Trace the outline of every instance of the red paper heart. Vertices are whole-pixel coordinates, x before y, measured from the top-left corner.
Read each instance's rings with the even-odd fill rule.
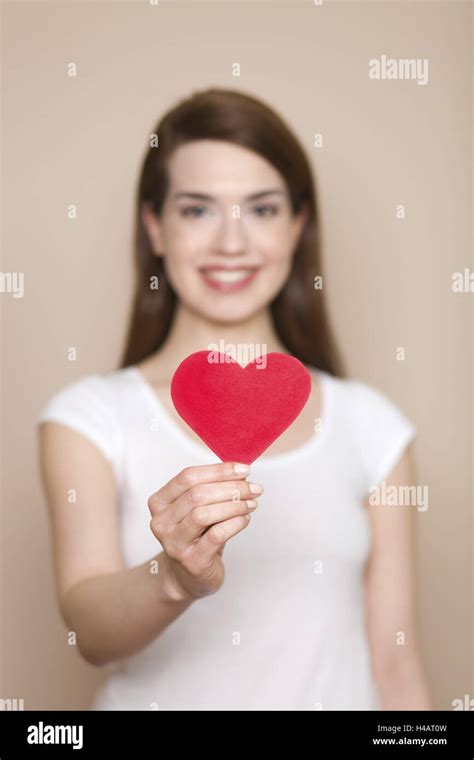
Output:
[[[307,401],[311,390],[311,376],[303,364],[295,358],[278,352],[270,353],[243,367],[228,355],[213,351],[204,350],[192,354],[182,361],[175,372],[171,384],[171,397],[177,412],[215,454],[223,461],[234,461],[251,464],[284,432],[300,413]]]

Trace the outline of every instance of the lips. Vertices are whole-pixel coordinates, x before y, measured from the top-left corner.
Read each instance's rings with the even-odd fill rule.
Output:
[[[247,286],[255,277],[258,271],[258,267],[204,267],[199,270],[204,282],[211,288],[223,292],[233,292],[241,289]]]

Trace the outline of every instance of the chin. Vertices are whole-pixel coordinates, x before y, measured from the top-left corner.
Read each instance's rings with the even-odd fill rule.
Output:
[[[239,304],[237,303],[233,305],[227,304],[221,308],[217,308],[215,303],[207,307],[201,302],[195,310],[203,317],[216,324],[229,325],[234,325],[246,321],[251,318],[268,304],[265,303],[260,306],[255,304]]]

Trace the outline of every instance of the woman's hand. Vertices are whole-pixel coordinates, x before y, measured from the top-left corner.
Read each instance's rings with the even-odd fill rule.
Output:
[[[255,484],[247,483],[245,479],[249,473],[249,467],[235,462],[185,468],[149,498],[148,504],[152,517],[150,524],[152,532],[160,542],[164,550],[171,597],[186,599],[199,598],[215,593],[223,583],[225,571],[221,558],[226,542],[249,525],[250,514],[257,506],[255,499],[264,490]]]

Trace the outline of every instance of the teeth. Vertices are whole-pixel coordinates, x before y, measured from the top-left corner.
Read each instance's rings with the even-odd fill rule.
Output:
[[[214,280],[218,282],[227,283],[234,283],[242,280],[248,277],[252,270],[218,270],[209,271],[205,270],[205,273],[208,278]]]

